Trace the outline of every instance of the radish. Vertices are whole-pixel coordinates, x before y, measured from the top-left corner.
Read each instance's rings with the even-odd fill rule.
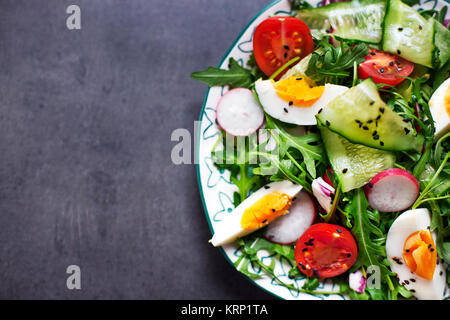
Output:
[[[262,125],[264,121],[264,113],[258,102],[256,100],[251,90],[243,88],[237,88],[229,91],[222,96],[218,103],[216,111],[218,125],[227,133],[233,136],[247,136],[257,131]]]
[[[394,212],[404,210],[410,207],[418,197],[419,193],[419,184],[416,178],[412,174],[405,170],[396,168],[392,168],[381,172],[371,179],[371,180],[368,184],[364,186],[364,191],[369,203],[371,207],[381,212]]]
[[[316,178],[312,183],[312,190],[313,194],[319,203],[321,207],[325,210],[326,213],[330,212],[331,208],[332,208],[333,198],[332,198],[335,193],[335,190],[332,185],[331,185],[326,182],[321,178]]]
[[[280,244],[290,244],[295,243],[298,239],[313,223],[316,217],[317,210],[315,203],[310,195],[306,191],[301,191],[293,201],[288,214],[280,217],[275,220],[268,225],[266,232],[264,236],[269,241]]]

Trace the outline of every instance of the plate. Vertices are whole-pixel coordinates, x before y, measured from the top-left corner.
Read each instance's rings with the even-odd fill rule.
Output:
[[[230,181],[229,172],[218,170],[213,164],[211,158],[211,152],[220,135],[220,130],[216,122],[216,106],[220,98],[226,91],[226,87],[212,87],[207,91],[201,111],[197,131],[198,131],[196,157],[198,183],[206,217],[212,234],[217,226],[227,214],[233,210],[233,193],[238,189]],[[276,0],[260,11],[248,24],[230,47],[219,63],[218,68],[227,68],[229,58],[232,57],[243,66],[245,66],[252,51],[252,36],[257,25],[271,15],[286,16],[291,15],[289,0]],[[288,288],[280,284],[274,279],[263,271],[250,266],[252,273],[260,274],[261,278],[254,280],[242,274],[246,278],[262,289],[281,299],[311,300],[316,299],[322,300],[327,299],[344,299],[348,297],[338,294],[312,295]],[[263,251],[260,259],[267,265],[275,263],[275,275],[284,282],[291,284],[297,288],[302,288],[305,278],[289,279],[288,274],[294,263],[279,255]],[[234,264],[240,257],[241,253],[237,245],[232,244],[218,248],[223,254],[229,263]],[[414,8],[429,9],[439,9],[449,1],[427,0],[422,0],[420,5]],[[316,290],[327,292],[337,290],[337,285],[330,279],[321,284]],[[309,3],[316,7],[320,5],[321,0],[310,0]]]

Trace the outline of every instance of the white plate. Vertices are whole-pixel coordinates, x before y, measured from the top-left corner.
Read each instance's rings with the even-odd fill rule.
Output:
[[[229,181],[229,173],[219,171],[213,164],[211,160],[211,151],[219,136],[220,130],[216,122],[215,110],[218,101],[225,91],[225,87],[213,87],[208,90],[202,107],[198,129],[197,160],[197,172],[199,187],[207,220],[213,235],[216,227],[233,208],[233,193],[238,189]],[[227,68],[229,58],[232,57],[242,65],[245,66],[252,51],[252,38],[255,27],[269,16],[274,15],[284,16],[291,15],[289,0],[276,0],[263,9],[243,30],[221,60],[218,67],[223,69]],[[284,299],[296,299],[300,300],[311,299],[346,299],[344,295],[311,295],[286,288],[260,270],[253,269],[252,272],[264,275],[261,279],[253,280],[248,277],[248,280],[277,297]],[[261,257],[264,263],[269,264],[272,259],[276,261],[275,275],[284,282],[292,284],[298,288],[302,287],[304,279],[300,278],[293,280],[288,278],[288,272],[294,265],[292,261],[287,261],[285,258],[267,253]],[[222,251],[227,260],[232,264],[239,258],[240,254],[237,245],[229,245],[217,249]],[[446,1],[439,1],[421,0],[421,9],[440,9]],[[319,286],[316,290],[329,291],[337,287],[332,280],[328,280]],[[308,2],[317,7],[322,0],[312,0]]]

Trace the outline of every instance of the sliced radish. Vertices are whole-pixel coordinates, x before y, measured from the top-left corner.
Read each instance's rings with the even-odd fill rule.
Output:
[[[326,213],[330,212],[330,211],[332,207],[333,198],[332,198],[335,193],[335,190],[332,185],[331,185],[327,183],[321,178],[316,178],[312,183],[312,190],[315,197],[319,203],[321,207],[325,210]]]
[[[292,203],[289,213],[276,219],[268,225],[266,232],[264,236],[269,241],[280,244],[290,244],[295,243],[298,239],[313,223],[316,217],[317,209],[314,201],[310,195],[306,191],[301,191]]]
[[[412,174],[405,170],[396,168],[392,168],[381,172],[374,177],[364,188],[365,194],[371,207],[381,212],[393,212],[405,210],[411,206],[417,198],[419,194],[419,184],[415,177]]]
[[[251,90],[243,88],[237,88],[229,91],[222,96],[218,103],[216,112],[218,125],[227,133],[234,136],[247,136],[255,132],[260,128],[264,121],[264,113],[258,102],[255,99]]]

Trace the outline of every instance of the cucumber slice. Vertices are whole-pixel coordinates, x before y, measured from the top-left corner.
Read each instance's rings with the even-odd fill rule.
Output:
[[[360,41],[375,44],[381,42],[382,32],[381,26],[385,12],[385,0],[357,0],[350,2],[343,2],[335,3],[322,7],[310,9],[300,10],[297,17],[306,23],[309,27],[313,35],[321,37],[333,30],[333,34],[339,38]]]
[[[439,68],[445,65],[445,63],[449,60],[450,56],[450,31],[446,28],[440,23],[434,19],[435,31],[434,39],[435,51],[434,64]]]
[[[359,144],[354,144],[337,134],[328,129],[322,125],[318,125],[322,137],[327,154],[334,172],[341,184],[342,191],[345,192],[361,187],[367,183],[377,174],[387,169],[392,168],[395,162],[395,155],[391,152],[381,150],[367,147]]]
[[[340,135],[354,143],[361,144],[374,148],[393,151],[403,151],[412,150],[421,151],[423,143],[423,136],[419,135],[415,135],[411,123],[403,121],[403,118],[388,107],[386,105],[380,97],[375,83],[369,78],[358,85],[350,89],[330,102],[316,117],[319,122]]]
[[[383,33],[382,48],[383,50],[400,56],[412,62],[433,68],[434,34],[434,20],[425,18],[418,12],[404,3],[400,0],[388,0],[386,9],[386,13],[383,24]]]

